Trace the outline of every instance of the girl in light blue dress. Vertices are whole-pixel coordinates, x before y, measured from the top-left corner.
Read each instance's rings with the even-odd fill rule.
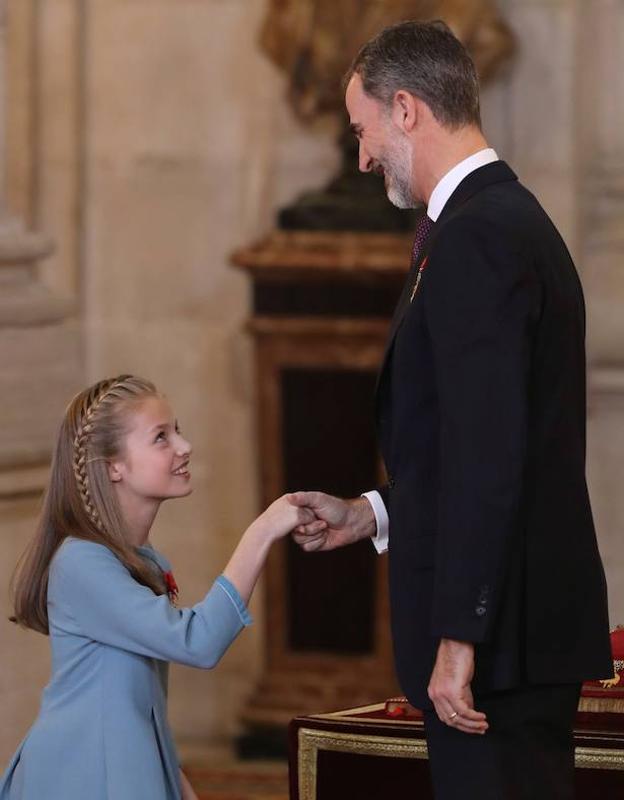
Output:
[[[312,513],[290,504],[288,495],[277,500],[247,529],[232,557],[203,600],[188,609],[175,607],[177,590],[169,562],[148,543],[149,531],[162,501],[191,493],[189,465],[191,447],[181,434],[168,402],[150,382],[127,375],[99,382],[75,397],[66,411],[58,437],[39,528],[21,562],[15,585],[15,622],[50,636],[53,675],[43,693],[40,714],[18,749],[0,782],[0,800],[198,800],[180,769],[166,714],[168,662],[172,661],[206,669],[214,667],[241,629],[251,623],[247,603],[272,543],[300,524],[313,521]]]

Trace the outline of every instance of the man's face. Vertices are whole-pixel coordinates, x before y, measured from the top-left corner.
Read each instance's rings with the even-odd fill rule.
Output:
[[[372,171],[383,177],[388,198],[398,208],[412,208],[419,205],[413,194],[412,181],[412,155],[409,139],[393,125],[389,109],[364,92],[360,76],[356,72],[351,79],[347,87],[345,100],[351,123],[350,128],[359,141],[359,169],[364,172]]]

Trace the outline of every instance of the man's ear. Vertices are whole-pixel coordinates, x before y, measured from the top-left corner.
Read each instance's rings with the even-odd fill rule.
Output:
[[[392,109],[392,121],[405,133],[410,133],[419,121],[421,100],[405,90],[399,90],[394,94]]]
[[[107,468],[109,479],[113,482],[120,482],[122,479],[122,474],[119,463],[114,462],[107,462]]]

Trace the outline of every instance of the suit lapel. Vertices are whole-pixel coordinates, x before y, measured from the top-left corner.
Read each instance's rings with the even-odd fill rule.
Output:
[[[412,264],[393,315],[386,344],[384,355],[382,361],[382,366],[388,358],[393,343],[399,328],[409,305],[412,291],[420,269],[423,263],[427,258],[432,245],[436,237],[438,227],[436,223],[432,229],[422,250],[419,255],[418,259]]]
[[[419,270],[426,259],[445,223],[452,214],[474,195],[491,184],[517,180],[517,176],[504,161],[496,161],[479,168],[467,176],[456,188],[445,205],[438,219],[434,225],[423,249],[416,263],[412,265],[393,316],[382,362],[378,375],[376,387],[376,399],[378,404],[380,386],[390,357],[395,339],[404,317],[410,304],[410,298]]]

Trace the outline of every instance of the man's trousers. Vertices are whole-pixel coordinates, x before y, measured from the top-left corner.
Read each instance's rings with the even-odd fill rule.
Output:
[[[486,713],[489,729],[484,735],[463,733],[441,722],[434,711],[425,713],[425,726],[435,800],[574,800],[574,760],[573,727],[580,691],[580,684],[526,687],[475,697],[475,709]]]

